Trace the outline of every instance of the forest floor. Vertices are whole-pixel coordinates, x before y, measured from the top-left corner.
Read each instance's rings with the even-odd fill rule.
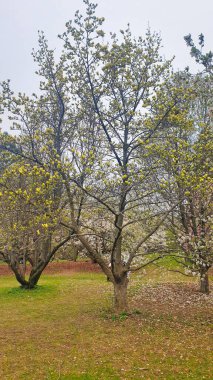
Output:
[[[212,335],[213,315],[213,291],[209,296],[199,293],[196,280],[152,266],[147,271],[132,275],[129,288],[129,303],[131,312],[114,315],[112,308],[112,286],[95,265],[88,263],[59,263],[50,263],[49,268],[41,278],[39,285],[35,290],[22,290],[12,275],[1,271],[0,282],[0,379],[7,380],[136,380],[144,379],[149,380],[212,379],[213,367],[212,353],[213,345]]]

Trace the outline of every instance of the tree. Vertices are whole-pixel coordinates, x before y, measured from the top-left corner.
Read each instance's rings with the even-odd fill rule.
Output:
[[[43,169],[36,166],[18,162],[5,169],[0,181],[0,208],[1,212],[0,219],[0,228],[1,232],[0,245],[0,251],[3,258],[13,271],[19,283],[25,288],[31,289],[37,284],[42,272],[58,249],[64,245],[70,238],[70,234],[66,235],[60,227],[60,208],[55,209],[54,204],[53,189],[57,180],[56,174],[52,176]],[[27,263],[30,263],[30,273],[28,279],[26,276]],[[57,241],[61,233],[63,237]]]
[[[119,312],[127,309],[127,297],[128,273],[139,269],[162,257],[157,255],[149,259],[142,246],[161,226],[175,205],[170,206],[159,197],[159,192],[154,180],[159,167],[159,161],[150,157],[149,149],[153,142],[167,134],[170,127],[169,120],[178,113],[184,112],[184,87],[170,86],[165,92],[171,73],[171,61],[164,61],[159,52],[161,41],[159,35],[148,30],[145,37],[133,38],[129,27],[121,33],[120,38],[111,33],[111,43],[104,43],[104,33],[102,29],[103,18],[98,18],[95,13],[96,5],[86,0],[86,18],[76,12],[74,22],[68,22],[66,31],[60,38],[64,40],[64,51],[57,65],[54,60],[53,51],[49,49],[44,34],[39,34],[39,51],[32,54],[39,66],[38,74],[42,77],[40,88],[42,95],[31,98],[21,95],[14,97],[7,82],[3,82],[3,96],[4,102],[20,132],[16,143],[19,148],[17,152],[2,143],[0,149],[15,153],[25,160],[35,163],[50,173],[57,173],[60,177],[66,192],[67,206],[62,225],[79,240],[86,250],[89,257],[98,263],[114,287],[115,308]],[[104,227],[106,234],[101,233]]]
[[[186,72],[177,74],[176,79],[179,83],[184,81],[186,88],[191,88],[194,94],[193,101],[189,102],[189,107],[183,120],[175,119],[171,125],[170,132],[164,140],[160,150],[158,145],[158,153],[160,151],[163,168],[161,175],[158,179],[161,187],[161,195],[168,201],[169,205],[179,200],[178,204],[165,224],[171,233],[170,237],[177,244],[172,247],[174,251],[173,255],[179,263],[185,267],[185,273],[189,274],[199,275],[200,279],[200,291],[204,293],[209,293],[208,271],[211,267],[213,262],[212,239],[212,166],[213,136],[211,108],[212,102],[212,80],[209,76],[205,76],[198,74],[194,76]]]
[[[101,27],[104,20],[95,16],[95,5],[86,0],[87,9],[85,18],[77,12],[74,21],[67,22],[67,30],[61,37],[64,41],[66,60],[66,74],[73,84],[73,90],[78,99],[78,107],[87,113],[92,111],[100,127],[99,133],[100,141],[96,151],[99,162],[95,162],[96,166],[88,173],[86,182],[82,184],[70,175],[62,175],[66,183],[74,182],[82,192],[86,194],[91,203],[91,214],[99,209],[111,227],[112,239],[110,258],[110,270],[104,259],[88,242],[81,232],[80,226],[71,221],[71,226],[89,253],[99,264],[114,286],[115,300],[115,306],[117,310],[124,310],[127,306],[126,294],[128,281],[128,272],[146,266],[148,261],[137,263],[137,259],[145,256],[141,249],[143,244],[158,228],[171,210],[159,204],[156,188],[152,186],[152,177],[158,166],[157,162],[151,163],[147,154],[147,146],[160,135],[167,133],[166,119],[175,112],[178,104],[182,102],[182,89],[171,88],[170,98],[164,96],[162,90],[170,75],[170,61],[163,61],[159,53],[161,41],[158,35],[148,30],[145,38],[134,39],[129,28],[121,32],[121,38],[111,33],[111,42],[106,44],[103,40],[104,33]],[[140,239],[132,229],[140,225]],[[74,207],[72,197],[70,197],[70,208]],[[84,226],[89,224],[83,222]]]
[[[184,36],[184,39],[188,47],[189,46],[191,48],[190,53],[197,63],[202,64],[204,67],[206,72],[212,73],[213,67],[213,52],[211,51],[210,51],[207,53],[203,53],[204,41],[204,35],[201,33],[198,38],[199,48],[196,46],[192,38],[191,34]]]
[[[10,88],[10,82],[6,81],[2,83],[2,90],[1,103],[4,108],[8,110],[9,115],[9,119],[12,123],[12,128],[17,131],[13,137],[5,134],[1,134],[0,139],[0,146],[1,154],[11,158],[17,162],[16,170],[19,172],[18,165],[28,165],[35,168],[37,177],[36,177],[38,188],[42,189],[38,205],[36,199],[33,205],[31,217],[31,224],[37,226],[37,228],[29,231],[31,235],[30,243],[34,242],[34,235],[38,227],[38,221],[34,220],[36,214],[40,208],[41,219],[46,212],[46,206],[45,201],[52,203],[48,208],[48,214],[53,220],[55,213],[58,217],[65,207],[66,203],[63,199],[63,183],[57,179],[57,162],[66,145],[66,139],[72,138],[70,132],[68,138],[65,130],[63,141],[64,146],[62,146],[62,134],[61,127],[64,111],[61,99],[60,94],[64,87],[64,83],[61,76],[61,61],[57,68],[57,82],[60,77],[60,90],[57,86],[54,76],[51,82],[52,88],[45,87],[45,83],[41,81],[41,91],[45,92],[45,97],[42,95],[38,96],[34,94],[30,97],[20,93],[16,97]],[[33,256],[28,254],[27,259],[32,263],[32,270],[29,279],[29,285],[25,284],[26,279],[23,280],[24,286],[29,287],[35,286],[42,272],[57,250],[70,239],[72,232],[68,231],[67,235],[65,235],[65,229],[57,222],[58,231],[56,237],[55,230],[51,224],[48,228],[43,229],[39,237],[37,247],[34,243],[30,250],[34,252],[35,263],[29,258]],[[46,64],[41,65],[38,73],[41,77],[47,74],[52,75],[48,70],[53,62],[53,51],[45,51],[46,45],[46,40],[41,32],[39,39],[41,49],[39,58],[34,51],[34,59],[39,61],[39,59]],[[44,197],[42,185],[43,181],[51,185]],[[7,262],[9,256],[14,256],[13,253],[8,255],[4,252]],[[28,187],[32,182],[26,182],[27,188],[23,190],[28,192]],[[22,243],[21,234],[17,234],[17,238],[20,239],[20,246]],[[17,246],[16,253],[17,257],[21,254]],[[13,191],[14,184],[12,181],[10,190]],[[57,97],[53,96],[56,91]],[[21,201],[17,198],[15,202]],[[46,224],[45,221],[39,224]],[[49,176],[48,180],[45,176]],[[9,263],[11,266],[11,259]],[[31,180],[32,174],[30,173]]]

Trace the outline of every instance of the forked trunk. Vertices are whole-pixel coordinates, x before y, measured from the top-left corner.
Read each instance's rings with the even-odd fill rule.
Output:
[[[32,289],[36,286],[39,279],[43,270],[41,270],[32,276],[30,275],[29,279],[25,279],[17,270],[11,267],[14,273],[17,280],[20,284],[22,288],[27,289]]]
[[[202,275],[200,279],[200,292],[201,292],[205,294],[209,294],[209,282],[208,273],[206,273]]]
[[[41,275],[46,266],[48,265],[49,261],[48,259],[46,262],[39,262],[41,263],[37,266],[32,268],[28,279],[25,278],[25,272],[23,272],[22,267],[19,267],[14,265],[10,265],[11,268],[14,273],[17,280],[24,289],[32,289],[36,286]]]
[[[29,289],[33,289],[37,284],[40,277],[42,273],[48,264],[50,260],[50,258],[43,262],[41,261],[36,267],[31,270],[28,282],[29,283],[28,286]]]
[[[120,314],[120,313],[128,311],[127,289],[128,283],[128,279],[126,275],[120,282],[115,282],[114,285],[114,308],[116,313]]]

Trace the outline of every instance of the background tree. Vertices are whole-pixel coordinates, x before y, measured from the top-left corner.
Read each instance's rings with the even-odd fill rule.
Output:
[[[191,89],[194,93],[192,102],[189,102],[189,107],[182,121],[179,117],[171,121],[170,131],[167,136],[163,141],[161,147],[158,151],[161,155],[163,169],[157,179],[160,185],[162,195],[168,202],[170,206],[174,201],[179,201],[177,206],[173,211],[166,223],[167,228],[171,231],[173,239],[176,243],[176,247],[172,246],[174,251],[179,252],[176,257],[177,261],[184,266],[188,274],[198,274],[200,278],[200,290],[204,293],[209,293],[208,271],[212,265],[213,261],[212,240],[212,162],[213,135],[211,109],[212,99],[212,87],[211,78],[208,76],[197,75],[193,76],[187,72],[177,74],[175,80],[179,82],[184,81],[186,87]],[[152,150],[156,152],[156,147]],[[160,144],[158,141],[158,149]]]
[[[1,134],[0,146],[2,154],[15,158],[21,167],[23,163],[37,168],[37,180],[38,186],[42,189],[40,201],[42,205],[43,193],[42,183],[50,182],[54,186],[50,186],[49,190],[45,196],[47,201],[51,202],[51,209],[47,211],[51,212],[52,218],[55,213],[58,216],[67,203],[63,199],[63,183],[57,179],[57,173],[58,157],[61,157],[66,145],[67,139],[71,138],[71,129],[69,136],[63,128],[62,132],[62,124],[65,108],[61,98],[65,91],[65,85],[62,75],[62,59],[56,67],[54,62],[53,51],[47,49],[47,42],[42,32],[39,36],[39,44],[40,48],[39,52],[34,51],[33,56],[39,67],[38,74],[42,79],[48,77],[48,83],[41,79],[40,88],[40,97],[35,94],[31,97],[20,93],[16,97],[10,88],[9,81],[2,83],[2,106],[8,111],[10,119],[12,123],[12,128],[16,130],[16,134],[12,137]],[[70,231],[65,237],[63,232],[58,226],[57,238],[57,245],[52,232],[48,227],[41,235],[38,240],[39,244],[36,255],[41,256],[32,269],[30,279],[30,287],[33,287],[37,282],[43,270],[59,248],[70,239]],[[43,202],[43,206],[39,205],[42,216],[46,206]],[[25,185],[30,187],[30,182],[26,182]],[[36,208],[36,201],[33,206]],[[69,113],[67,117],[71,117]],[[46,180],[46,175],[49,176]],[[53,182],[50,181],[54,178]]]
[[[213,52],[211,51],[210,51],[206,53],[203,52],[204,44],[204,35],[201,33],[198,38],[198,41],[199,47],[196,46],[192,38],[191,34],[186,35],[184,38],[185,41],[188,47],[189,46],[191,48],[190,51],[191,56],[195,59],[197,63],[202,64],[206,72],[211,73],[213,73]]]
[[[58,249],[64,245],[70,238],[70,234],[65,234],[60,225],[60,214],[61,210],[59,207],[55,208],[54,203],[55,197],[53,197],[54,190],[58,180],[55,174],[51,176],[50,174],[40,167],[19,162],[11,164],[2,174],[0,181],[0,228],[1,232],[0,245],[0,249],[1,255],[6,263],[11,267],[19,283],[26,288],[33,288],[37,283],[43,271]],[[27,273],[27,263],[31,264],[29,269],[30,273],[26,278]]]

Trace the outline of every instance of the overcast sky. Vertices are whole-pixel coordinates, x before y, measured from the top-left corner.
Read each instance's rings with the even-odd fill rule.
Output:
[[[175,55],[175,67],[181,69],[188,65],[195,68],[189,54],[189,50],[184,43],[183,36],[189,33],[196,39],[201,32],[205,35],[207,49],[213,49],[213,0],[131,0],[97,0],[98,5],[97,14],[106,18],[105,31],[118,31],[126,26],[128,21],[135,36],[143,35],[148,25],[154,30],[161,33],[163,46],[162,52],[167,59]],[[37,46],[37,30],[43,30],[48,38],[50,47],[60,49],[61,43],[57,38],[58,34],[64,31],[65,22],[73,18],[76,9],[84,10],[83,0],[0,0],[0,47],[1,51],[0,60],[0,81],[8,78],[12,79],[12,87],[17,91],[23,91],[29,93],[36,91],[36,83],[34,73],[36,68],[31,55],[32,48]]]

